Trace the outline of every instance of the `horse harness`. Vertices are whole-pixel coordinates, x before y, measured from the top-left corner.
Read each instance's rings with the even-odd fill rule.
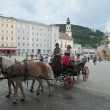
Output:
[[[27,59],[25,59],[22,61],[24,64],[24,68],[25,72],[23,74],[21,71],[19,67],[19,66],[21,62],[20,62],[15,59],[14,58],[15,62],[15,65],[8,68],[4,71],[2,70],[0,71],[0,75],[1,73],[4,74],[9,74],[6,72],[10,69],[12,70],[11,71],[8,76],[4,77],[1,77],[0,80],[6,79],[10,79],[22,76],[24,76],[23,81],[26,83],[27,80],[27,87],[28,85],[28,77],[32,77],[44,79],[48,80],[52,80],[51,79],[47,79],[41,76],[41,75],[37,77],[35,76],[30,75],[29,72],[28,66],[27,63]],[[13,71],[14,71],[15,67],[17,67],[19,71],[19,73],[15,75],[12,75]],[[11,68],[12,68],[13,69],[11,69]]]

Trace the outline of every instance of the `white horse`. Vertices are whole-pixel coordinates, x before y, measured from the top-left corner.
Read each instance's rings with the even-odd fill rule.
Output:
[[[37,80],[39,83],[39,85],[37,89],[37,92],[36,92],[38,96],[40,93],[40,86],[43,90],[42,78],[45,79],[48,85],[49,89],[49,95],[51,96],[52,91],[51,88],[49,79],[50,80],[54,80],[54,77],[53,72],[50,66],[45,64],[46,63],[40,62],[27,61],[28,70],[27,72],[29,73],[25,73],[25,65],[24,63],[20,63],[18,62],[16,66],[15,60],[11,58],[5,57],[0,56],[0,69],[3,71],[8,73],[9,74],[5,74],[4,77],[10,77],[12,80],[16,82],[15,91],[14,99],[13,102],[14,104],[17,103],[17,97],[18,87],[20,87],[22,92],[22,99],[20,100],[24,100],[25,99],[25,95],[23,89],[23,87],[21,81],[25,80],[24,79],[24,76],[22,75],[28,75],[27,80],[33,80],[37,79]],[[18,75],[18,77],[14,77],[16,76]]]

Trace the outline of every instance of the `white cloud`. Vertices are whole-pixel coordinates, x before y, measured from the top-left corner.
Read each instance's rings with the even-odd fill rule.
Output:
[[[109,3],[110,5],[110,0],[103,0],[99,1],[93,0],[21,0],[1,0],[0,3],[0,14],[1,12],[4,16],[20,18],[20,19],[24,19],[43,23],[48,24],[66,23],[67,17],[69,17],[72,24],[77,25],[79,25],[87,27],[94,29],[97,29],[105,32],[105,30],[110,31],[110,26],[109,28],[110,20],[109,22],[110,18],[109,12],[110,8]]]

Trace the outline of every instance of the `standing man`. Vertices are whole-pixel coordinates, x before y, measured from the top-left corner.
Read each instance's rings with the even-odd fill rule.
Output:
[[[61,48],[60,48],[58,43],[56,43],[55,46],[55,48],[51,57],[54,56],[53,62],[59,63],[58,62],[60,61],[62,52]]]
[[[96,65],[96,64],[97,59],[95,55],[93,59],[94,65]]]

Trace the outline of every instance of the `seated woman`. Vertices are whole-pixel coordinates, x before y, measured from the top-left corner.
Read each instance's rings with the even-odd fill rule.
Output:
[[[75,59],[74,60],[74,64],[78,64],[82,62],[82,58],[80,58],[80,54],[77,54]]]
[[[70,45],[67,45],[67,49],[64,51],[64,55],[61,59],[60,62],[65,64],[66,66],[70,66],[70,60],[72,55],[72,51],[71,50],[70,51],[71,47]]]
[[[82,63],[82,58],[80,58],[80,54],[77,54],[75,59],[74,60],[74,64],[76,65]],[[78,72],[77,73],[77,79],[79,79],[80,75],[81,72],[82,74],[82,68],[80,68],[80,71],[76,69],[76,71],[74,68],[74,71]]]

